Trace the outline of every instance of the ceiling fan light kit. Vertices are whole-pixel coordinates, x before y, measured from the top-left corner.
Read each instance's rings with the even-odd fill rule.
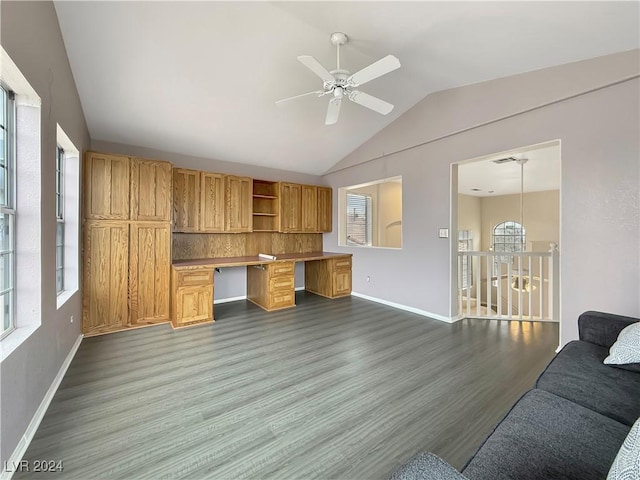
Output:
[[[355,89],[357,87],[397,69],[401,66],[399,61],[394,55],[389,55],[353,74],[346,70],[340,68],[340,47],[348,43],[348,36],[341,32],[334,32],[330,37],[331,43],[336,46],[337,52],[336,69],[329,71],[320,64],[313,56],[303,55],[297,57],[300,62],[323,80],[323,89],[294,96],[275,102],[279,104],[304,96],[313,95],[320,97],[331,94],[324,125],[331,125],[336,123],[338,119],[342,100],[345,97],[351,101],[383,115],[390,113],[395,105]]]

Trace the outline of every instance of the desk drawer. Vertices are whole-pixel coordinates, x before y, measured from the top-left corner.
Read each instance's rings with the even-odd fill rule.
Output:
[[[281,290],[282,291],[292,291],[294,288],[294,277],[290,276],[286,277],[281,277],[271,278],[269,284],[269,291],[272,292],[278,291],[279,294]]]
[[[334,259],[333,262],[334,269],[339,270],[350,270],[351,268],[351,259],[349,256],[348,258],[344,258]]]
[[[204,285],[208,285],[213,284],[213,270],[206,270],[180,271],[177,276],[177,280],[178,286]]]
[[[291,307],[295,305],[295,295],[293,291],[287,292],[273,292],[269,294],[269,309],[276,309],[280,308]]]
[[[295,270],[294,266],[294,262],[277,262],[279,263],[269,264],[269,273],[270,277],[273,277],[289,275],[293,275]]]

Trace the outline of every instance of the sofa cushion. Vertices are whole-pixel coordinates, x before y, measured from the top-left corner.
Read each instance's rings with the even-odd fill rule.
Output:
[[[631,426],[640,415],[640,374],[630,371],[602,364],[603,360],[608,354],[608,348],[581,341],[575,341],[567,344],[562,350],[552,361],[536,382],[536,387],[550,392],[593,410],[625,424]]]
[[[450,465],[439,457],[432,453],[423,452],[415,456],[403,465],[392,474],[389,480],[422,480],[426,479],[433,480],[468,480]]]
[[[607,477],[607,480],[629,480],[635,478],[640,478],[640,417],[633,426],[622,445],[614,461]]]
[[[462,473],[471,480],[494,480],[501,479],[536,480],[543,479],[566,480],[601,480],[605,478],[614,459],[629,430],[628,426],[543,390],[533,389],[523,396],[483,444]]]
[[[634,366],[633,371],[639,371],[640,365],[640,322],[637,322],[624,328],[620,333],[616,341],[611,347],[609,351],[609,355],[605,358],[603,363],[610,365],[623,365]]]

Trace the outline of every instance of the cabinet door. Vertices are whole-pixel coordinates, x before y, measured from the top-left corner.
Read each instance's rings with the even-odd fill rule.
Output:
[[[225,202],[226,206],[225,211],[225,230],[229,232],[252,232],[252,215],[253,211],[252,192],[252,179],[248,177],[242,177],[227,175],[225,179],[226,189]]]
[[[298,184],[288,183],[281,183],[280,202],[281,232],[288,233],[302,232],[302,214],[301,210],[302,206],[302,185]]]
[[[181,287],[177,289],[176,298],[176,322],[178,326],[190,323],[209,321],[213,319],[213,287],[198,286],[192,287]]]
[[[85,223],[84,256],[84,278],[82,324],[83,333],[88,334],[103,333],[126,328],[128,321],[128,271],[129,249],[129,227],[126,223],[111,221],[94,221]]]
[[[200,204],[200,172],[195,170],[179,169],[173,168],[173,219],[174,231],[181,232],[194,232],[199,230]]]
[[[131,220],[162,221],[171,222],[171,193],[172,171],[171,164],[167,162],[153,161],[135,158],[131,160],[131,181],[130,185],[131,197]]]
[[[131,224],[130,253],[130,266],[129,283],[131,303],[131,324],[145,324],[169,320],[169,281],[171,260],[170,253],[171,234],[170,225],[166,223],[141,222]]]
[[[351,283],[352,277],[350,270],[338,270],[333,272],[333,296],[338,296],[347,295],[351,293],[351,289],[352,287]]]
[[[318,231],[318,226],[317,222],[318,218],[317,207],[317,186],[302,185],[302,231],[306,233],[313,233]]]
[[[321,232],[327,233],[332,231],[332,189],[328,187],[318,187],[317,199],[318,231]]]
[[[201,172],[201,205],[200,230],[207,232],[223,232],[225,227],[224,219],[225,207],[225,188],[224,179],[225,175],[220,174]]]
[[[88,152],[85,157],[85,219],[108,219],[127,220],[129,216],[129,157]]]

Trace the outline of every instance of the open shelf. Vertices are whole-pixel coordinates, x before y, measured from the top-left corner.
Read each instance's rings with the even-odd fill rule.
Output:
[[[253,179],[253,232],[275,232],[279,231],[280,223],[279,208],[280,210],[279,195],[279,183],[270,181]]]

